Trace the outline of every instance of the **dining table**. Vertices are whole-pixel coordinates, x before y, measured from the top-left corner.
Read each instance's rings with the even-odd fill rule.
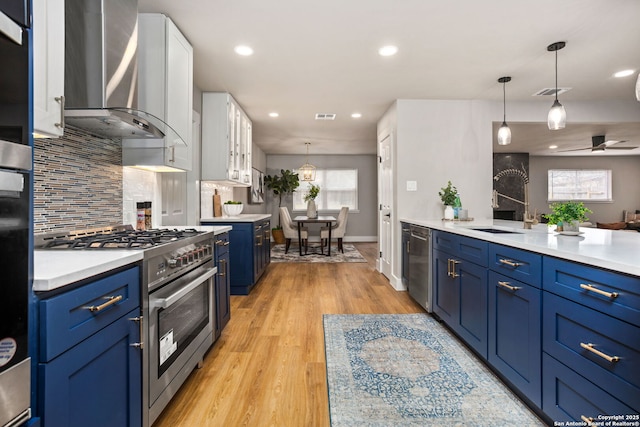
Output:
[[[311,218],[307,216],[296,216],[293,221],[297,222],[298,236],[298,240],[299,250],[300,256],[303,256],[302,247],[301,230],[304,224],[313,223],[323,223],[327,225],[328,231],[328,248],[326,256],[331,256],[331,239],[332,225],[336,222],[336,218],[334,216],[324,215],[318,215],[317,217]]]

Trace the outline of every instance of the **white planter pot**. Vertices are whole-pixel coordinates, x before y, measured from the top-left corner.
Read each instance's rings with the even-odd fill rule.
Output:
[[[243,204],[224,204],[222,205],[224,214],[229,217],[236,217],[240,215],[243,209]]]
[[[446,205],[444,211],[444,219],[449,220],[453,220],[454,218],[454,210],[452,206],[448,205]]]

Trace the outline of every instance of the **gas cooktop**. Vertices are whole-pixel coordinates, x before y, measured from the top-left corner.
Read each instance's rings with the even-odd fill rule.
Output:
[[[34,236],[35,249],[146,249],[195,236],[204,232],[193,229],[165,229],[135,230],[128,224],[108,227],[73,231],[54,232]]]

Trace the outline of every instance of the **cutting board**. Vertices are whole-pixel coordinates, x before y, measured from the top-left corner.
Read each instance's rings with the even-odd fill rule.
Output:
[[[215,190],[215,194],[213,196],[213,216],[216,217],[221,217],[222,215],[222,210],[221,197],[217,192],[217,190]]]

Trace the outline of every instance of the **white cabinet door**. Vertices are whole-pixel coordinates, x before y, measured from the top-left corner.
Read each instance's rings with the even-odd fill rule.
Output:
[[[169,143],[171,153],[169,160],[176,167],[186,170],[192,170],[192,134],[193,88],[193,48],[171,20],[167,18],[166,43],[167,54],[166,111],[166,122],[180,135],[187,145],[177,144],[173,149]]]
[[[34,93],[33,97],[34,107],[34,136],[39,137],[58,137],[63,135],[64,129],[64,68],[65,46],[65,7],[64,0],[33,0],[33,41]]]
[[[251,121],[234,99],[227,93],[207,92],[203,93],[201,157],[202,167],[202,180],[222,182],[234,186],[251,186]]]

